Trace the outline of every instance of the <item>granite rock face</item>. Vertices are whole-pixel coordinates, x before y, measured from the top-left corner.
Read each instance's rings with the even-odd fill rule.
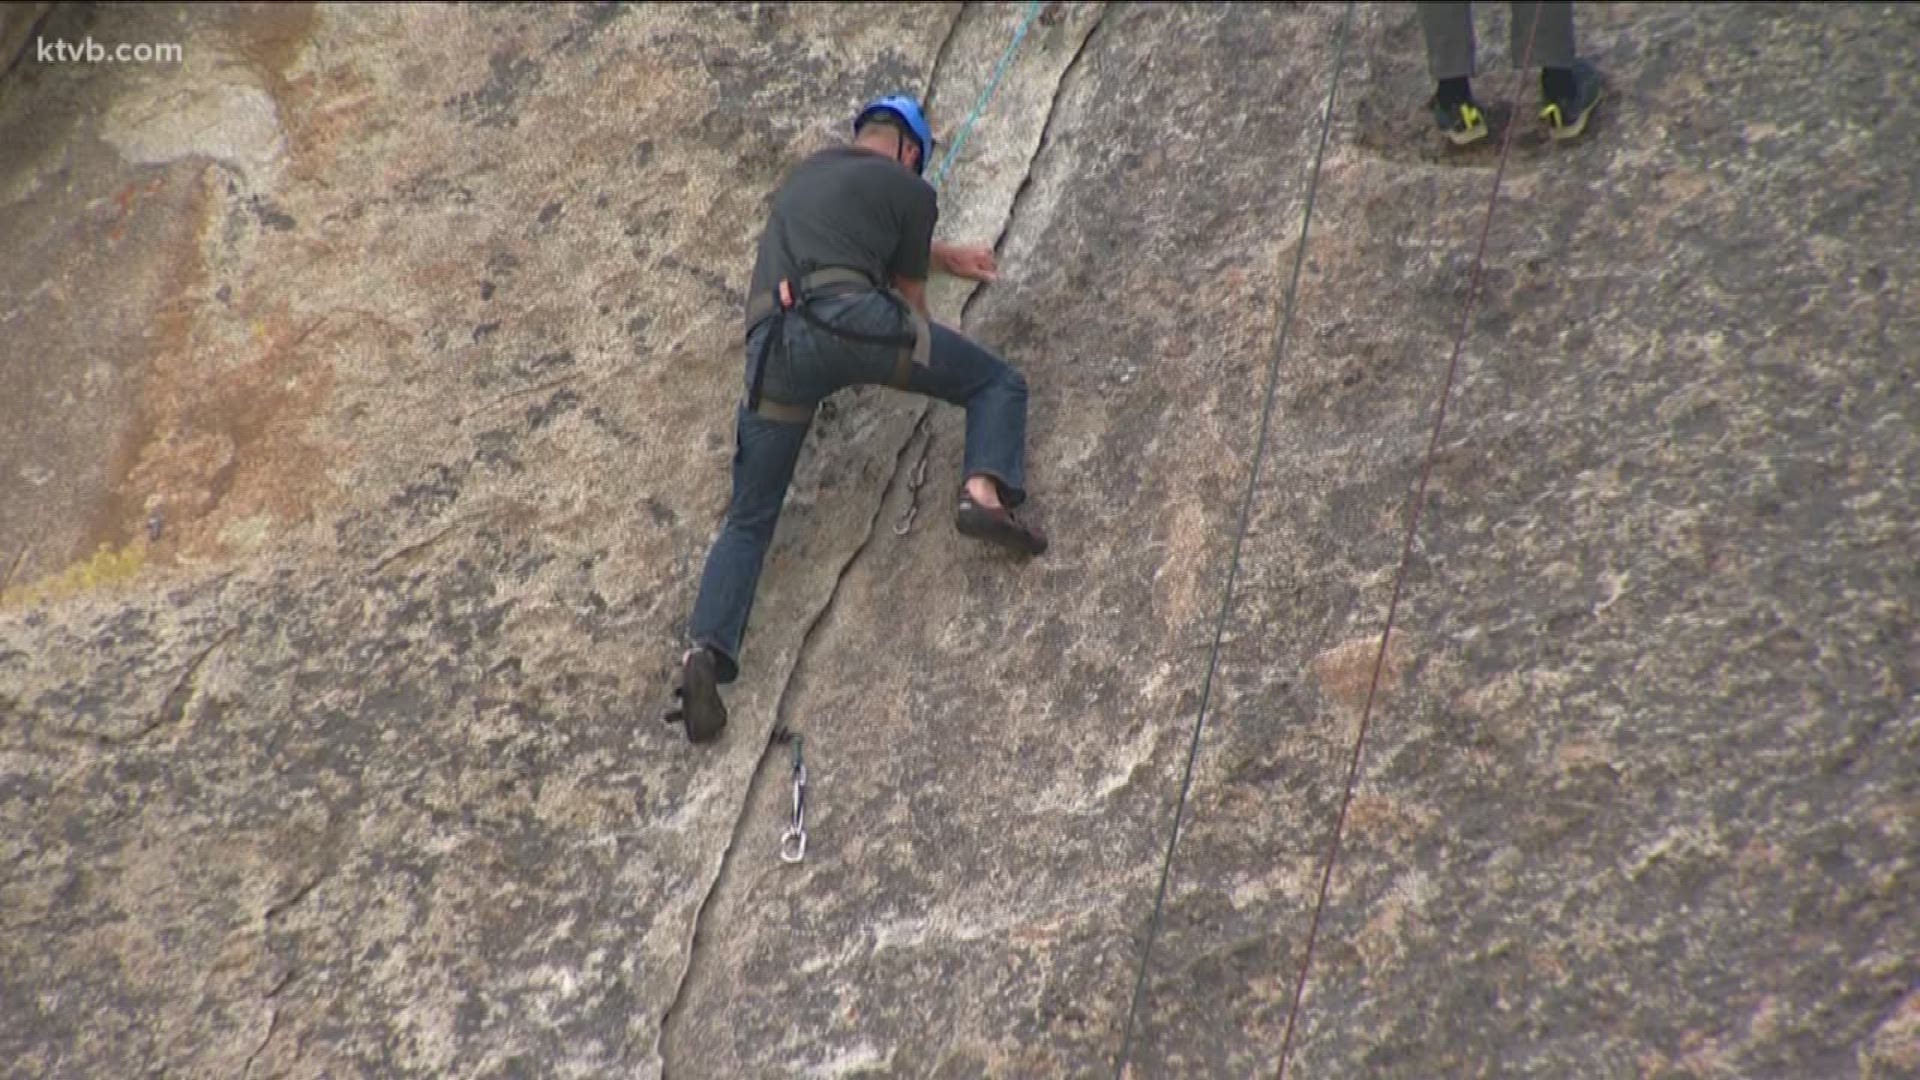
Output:
[[[1255,443],[1344,6],[1047,4],[1001,71],[1027,5],[56,6],[44,34],[184,45],[177,65],[18,64],[0,91],[0,866],[0,1056],[24,1076],[959,1077],[1273,1075],[1499,153],[1437,149],[1412,5],[1356,5],[1267,441]],[[1533,85],[1522,79],[1516,133],[1298,1017],[1289,1077],[1898,1077],[1920,1075],[1920,478],[1920,17],[1902,6],[1578,5],[1582,49],[1609,74],[1611,96],[1587,139],[1555,146],[1531,129]],[[1054,548],[1022,565],[952,533],[963,415],[885,390],[845,394],[817,420],[767,571],[723,740],[698,749],[658,719],[696,578],[728,495],[740,299],[764,203],[788,162],[838,136],[861,100],[901,86],[927,93],[944,154],[996,73],[996,89],[942,180],[942,238],[998,244],[997,284],[936,283],[935,312],[1011,358],[1030,379],[1032,505]],[[1159,930],[1134,997],[1255,451],[1258,477]],[[798,866],[775,856],[792,797],[779,723],[804,736],[810,849]],[[1505,5],[1483,6],[1481,97],[1506,98]]]

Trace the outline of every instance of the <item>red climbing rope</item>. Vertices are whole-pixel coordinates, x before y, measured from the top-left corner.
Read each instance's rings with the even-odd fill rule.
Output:
[[[1484,253],[1518,115],[1521,81],[1529,68],[1541,6],[1536,0],[1525,48],[1515,74],[1515,87],[1509,101],[1509,113],[1497,166],[1473,262],[1469,292],[1439,398],[1431,437],[1426,451],[1379,648],[1373,667],[1316,901],[1288,1016],[1278,1065],[1277,1080],[1284,1080],[1318,933],[1340,847],[1344,827],[1359,771],[1379,680],[1386,656],[1448,403],[1481,283]]]

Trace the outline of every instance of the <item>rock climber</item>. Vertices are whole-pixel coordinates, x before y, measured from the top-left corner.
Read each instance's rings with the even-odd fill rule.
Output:
[[[718,688],[737,679],[742,643],[763,564],[815,410],[821,401],[848,386],[882,385],[966,408],[963,478],[954,521],[957,532],[1032,558],[1048,548],[1043,532],[1012,514],[1026,499],[1024,464],[1028,388],[1023,376],[999,356],[929,317],[925,289],[931,269],[985,284],[998,276],[991,246],[947,245],[932,239],[938,216],[936,191],[923,177],[935,141],[919,103],[897,94],[874,101],[856,114],[852,142],[821,150],[795,165],[776,192],[758,249],[747,298],[745,396],[737,408],[731,498],[723,525],[709,552],[689,627],[690,648],[682,655],[678,703],[667,719],[683,722],[690,741],[707,744],[719,736],[728,718]]]
[[[1572,3],[1517,0],[1511,4],[1510,57],[1516,67],[1526,60],[1529,35],[1533,35],[1531,61],[1541,69],[1542,106],[1539,117],[1555,140],[1573,139],[1583,133],[1592,113],[1604,95],[1603,81],[1597,69],[1576,55]],[[1427,104],[1441,133],[1455,145],[1467,145],[1486,137],[1488,130],[1484,110],[1473,97],[1471,86],[1476,51],[1471,2],[1422,2],[1417,5],[1425,42],[1429,71],[1438,88]],[[1538,18],[1537,30],[1530,25]]]

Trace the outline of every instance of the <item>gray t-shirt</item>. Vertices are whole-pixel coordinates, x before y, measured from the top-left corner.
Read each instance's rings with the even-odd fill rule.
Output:
[[[884,287],[896,276],[925,281],[930,271],[930,246],[938,215],[936,192],[925,180],[893,160],[849,145],[821,150],[797,164],[775,196],[766,228],[759,243],[750,296],[772,291],[781,277],[797,278],[802,272],[829,267],[846,267],[860,270]],[[792,257],[805,267],[787,265],[789,250]],[[782,249],[780,233],[784,228],[788,249]]]

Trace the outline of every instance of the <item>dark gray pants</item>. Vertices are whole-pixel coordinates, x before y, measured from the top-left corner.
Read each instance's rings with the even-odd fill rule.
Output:
[[[1577,55],[1571,2],[1511,2],[1510,62],[1518,68],[1525,58],[1529,33],[1534,35],[1528,67],[1568,67]],[[1417,3],[1425,38],[1430,72],[1434,81],[1475,75],[1476,44],[1472,19],[1472,5],[1468,2]],[[1540,23],[1536,31],[1529,26],[1537,10]]]

